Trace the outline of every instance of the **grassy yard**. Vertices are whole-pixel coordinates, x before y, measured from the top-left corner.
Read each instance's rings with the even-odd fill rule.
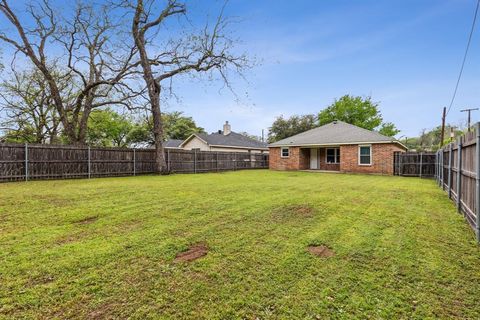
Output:
[[[293,172],[244,171],[218,174],[155,176],[0,184],[0,318],[171,318],[274,319],[297,318],[313,319],[334,318],[480,318],[480,252],[472,232],[446,196],[432,181],[415,178]],[[208,251],[207,256],[188,262],[176,262],[174,258],[194,244]],[[329,257],[319,257],[307,252],[308,245],[326,245],[336,255]]]

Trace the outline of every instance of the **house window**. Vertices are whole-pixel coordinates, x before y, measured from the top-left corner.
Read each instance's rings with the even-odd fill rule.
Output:
[[[285,148],[281,148],[281,156],[282,158],[286,158],[289,157],[289,148],[287,147],[283,147]]]
[[[338,148],[327,148],[326,151],[326,163],[335,164],[339,164],[340,162],[340,149]]]
[[[359,146],[359,165],[371,165],[371,145],[363,145]]]

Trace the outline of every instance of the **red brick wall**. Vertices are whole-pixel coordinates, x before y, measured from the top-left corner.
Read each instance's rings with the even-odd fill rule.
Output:
[[[275,170],[301,170],[308,169],[309,165],[309,157],[308,153],[309,149],[302,149],[298,147],[289,147],[290,153],[289,158],[281,158],[281,148],[277,147],[271,148],[269,148],[269,168]]]
[[[344,145],[340,146],[340,165],[336,164],[327,164],[325,156],[325,148],[321,148],[319,153],[320,169],[325,170],[338,170],[342,172],[367,173],[382,174],[393,175],[393,156],[395,151],[405,151],[396,144],[387,143],[383,144],[372,144],[372,165],[358,165],[358,145]],[[279,146],[269,149],[269,168],[275,170],[302,170],[310,168],[310,148],[290,147],[290,154],[288,158],[281,158]]]
[[[310,168],[310,149],[306,148],[300,148],[299,162],[299,166],[300,170],[305,170]]]
[[[394,151],[404,151],[403,149],[392,143],[386,143],[384,144],[372,144],[371,147],[372,154],[371,165],[358,165],[358,155],[359,149],[358,145],[344,145],[340,146],[341,161],[340,167],[340,171],[345,172],[365,173],[369,173],[393,175],[393,167]]]

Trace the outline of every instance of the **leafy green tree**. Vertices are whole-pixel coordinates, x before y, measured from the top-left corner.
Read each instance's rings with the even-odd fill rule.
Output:
[[[164,130],[165,140],[170,139],[178,139],[183,140],[187,138],[194,133],[205,133],[204,128],[197,126],[195,122],[192,117],[184,116],[183,112],[175,111],[174,112],[166,113],[162,114],[162,118],[164,126]]]
[[[145,146],[150,146],[154,144],[154,137],[151,126],[153,124],[146,119],[143,119],[142,121],[134,124],[134,125],[128,134],[127,140],[130,145],[142,147]]]
[[[272,125],[269,129],[268,138],[268,142],[272,143],[297,134],[314,128],[318,126],[318,122],[316,117],[312,114],[308,114],[306,115],[295,115],[288,118],[287,119],[282,116],[276,118]]]
[[[375,130],[384,135],[393,137],[400,132],[392,122],[384,122],[379,107],[379,103],[372,101],[371,97],[365,97],[365,98],[358,96],[344,95],[318,114],[319,124],[322,125],[332,122],[334,120],[339,120],[370,130]]]
[[[239,132],[239,134],[240,134],[251,139],[259,141],[262,141],[262,137],[260,136],[254,135],[247,132]]]
[[[441,126],[436,127],[430,130],[423,129],[418,137],[406,137],[400,140],[411,150],[414,150],[420,152],[428,151],[426,152],[434,151],[438,150],[441,146],[448,144],[451,140],[450,134],[453,128],[454,135],[453,139],[465,134],[467,128],[458,127],[454,127],[450,125],[446,125],[445,130],[445,134],[443,143],[441,140]]]
[[[363,98],[358,96],[345,95],[320,112],[318,116],[319,124],[322,125],[332,122],[334,120],[338,120],[346,122],[369,130],[373,130],[382,124],[382,117],[378,108],[378,103],[372,101],[370,97]]]
[[[26,123],[21,129],[15,130],[6,130],[3,135],[3,136],[0,137],[0,142],[13,143],[37,143],[37,138],[35,128],[28,123]]]
[[[381,134],[390,137],[392,137],[396,135],[400,132],[393,123],[389,122],[383,122],[378,132]]]
[[[60,136],[61,126],[59,116],[52,101],[52,97],[46,84],[43,76],[37,69],[29,67],[21,70],[11,69],[8,76],[4,77],[0,83],[0,128],[5,134],[3,140],[8,142],[29,143],[50,143],[55,144],[60,142]]]
[[[192,117],[184,116],[183,112],[176,111],[162,114],[162,119],[164,131],[164,141],[170,139],[175,139],[184,140],[194,133],[205,133],[205,130],[201,127],[197,126]],[[153,145],[155,141],[153,133],[153,122],[151,116],[143,119],[140,122],[136,123],[129,134],[127,139],[131,144],[144,145]]]
[[[87,130],[87,143],[91,145],[110,147],[112,146],[117,147],[124,147],[128,146],[129,142],[127,138],[130,132],[134,128],[134,123],[131,118],[120,114],[108,108],[104,110],[95,110],[91,112]]]

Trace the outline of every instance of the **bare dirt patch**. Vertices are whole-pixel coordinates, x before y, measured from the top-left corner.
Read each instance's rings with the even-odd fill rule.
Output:
[[[193,261],[205,256],[208,252],[208,248],[206,244],[202,243],[191,246],[187,251],[177,254],[174,260],[175,263],[184,262],[188,262]]]
[[[282,207],[277,208],[273,210],[272,215],[273,219],[278,220],[282,220],[290,218],[309,218],[313,216],[315,211],[313,207],[309,205],[305,204],[298,205],[290,205]]]
[[[42,275],[33,278],[29,280],[27,286],[30,287],[36,286],[39,285],[44,285],[52,282],[55,280],[53,276],[51,275]]]
[[[325,257],[323,258],[331,257],[335,255],[335,252],[331,249],[324,245],[314,246],[316,245],[311,245],[307,247],[308,252],[309,252],[314,255],[320,257]]]
[[[89,216],[91,217],[87,217],[73,222],[76,224],[89,224],[95,222],[98,218],[98,216]]]
[[[80,233],[75,233],[63,235],[57,238],[53,243],[55,245],[64,245],[76,242],[81,241],[87,237],[87,233],[85,232],[78,232]]]
[[[90,312],[88,318],[91,319],[106,319],[115,318],[108,316],[116,309],[118,309],[119,305],[115,303],[106,303],[97,307],[94,311]]]

